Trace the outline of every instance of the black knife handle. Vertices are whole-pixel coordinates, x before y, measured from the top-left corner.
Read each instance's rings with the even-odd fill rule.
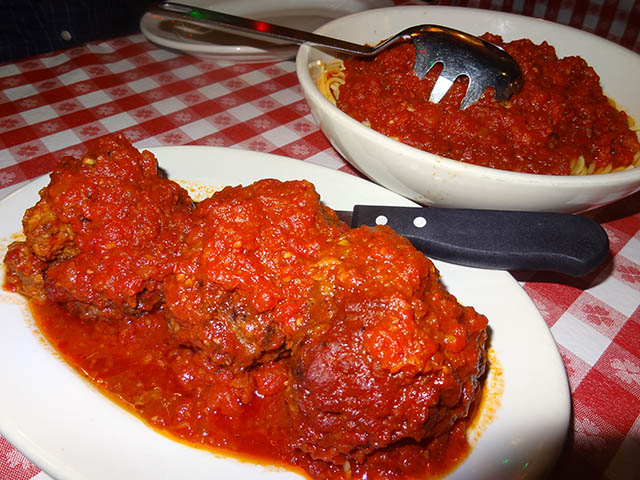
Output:
[[[351,226],[386,224],[411,241],[416,248],[430,257],[462,265],[494,269],[552,271],[577,276],[584,276],[599,267],[609,255],[609,241],[605,231],[597,222],[582,216],[570,214],[443,208],[400,207],[355,205]]]

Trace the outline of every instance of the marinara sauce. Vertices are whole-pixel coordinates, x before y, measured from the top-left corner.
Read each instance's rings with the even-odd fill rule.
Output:
[[[161,432],[198,447],[208,448],[247,461],[280,466],[315,479],[423,479],[442,475],[457,466],[470,453],[465,430],[474,415],[456,422],[449,433],[425,442],[404,442],[376,451],[361,465],[335,465],[321,461],[315,461],[292,446],[296,434],[287,413],[285,391],[287,376],[286,360],[272,362],[253,369],[249,378],[228,377],[224,371],[215,371],[190,349],[180,345],[170,333],[165,317],[159,313],[151,313],[118,320],[85,320],[74,316],[53,302],[31,303],[32,311],[40,330],[64,360],[100,388],[102,392]],[[251,395],[242,402],[231,391],[249,387]]]
[[[477,103],[461,111],[459,107],[466,91],[467,79],[463,77],[457,80],[442,101],[436,105],[427,100],[442,66],[436,65],[422,81],[412,71],[415,58],[415,49],[412,43],[402,43],[383,52],[373,59],[348,58],[344,62],[345,83],[339,90],[338,107],[357,120],[368,123],[373,129],[414,147],[446,157],[474,164],[498,169],[541,174],[568,175],[572,173],[572,162],[582,156],[586,165],[593,165],[593,171],[631,166],[640,147],[636,133],[630,130],[628,116],[610,104],[601,87],[598,75],[582,58],[575,56],[558,58],[553,47],[545,42],[537,45],[527,39],[506,43],[498,36],[486,34],[482,37],[504,47],[521,66],[524,80],[522,90],[505,103],[494,100],[492,89],[488,89]]]

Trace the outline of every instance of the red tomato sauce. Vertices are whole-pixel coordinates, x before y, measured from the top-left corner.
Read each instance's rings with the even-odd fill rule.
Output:
[[[54,302],[31,303],[32,312],[42,333],[66,362],[90,380],[106,394],[159,431],[191,444],[234,456],[242,460],[280,466],[315,479],[421,479],[442,475],[459,464],[470,453],[465,431],[469,420],[458,421],[449,434],[427,442],[399,444],[376,452],[362,465],[354,465],[353,471],[345,472],[345,468],[314,460],[291,447],[290,441],[295,435],[287,413],[284,391],[287,374],[284,362],[275,362],[254,370],[250,379],[255,390],[249,401],[241,407],[231,392],[223,387],[228,380],[223,373],[211,371],[192,351],[179,344],[169,331],[163,315],[151,314],[114,321],[83,320],[71,315]],[[212,408],[211,396],[228,394],[226,415]],[[218,397],[213,403],[220,406]]]
[[[446,157],[474,164],[498,169],[529,173],[563,175],[571,174],[571,161],[583,156],[586,164],[597,170],[611,165],[612,169],[629,166],[634,162],[634,154],[640,150],[637,134],[630,130],[628,116],[610,104],[601,87],[598,75],[582,58],[574,56],[558,58],[553,47],[545,42],[538,46],[525,38],[505,44],[499,36],[485,34],[484,38],[505,48],[521,66],[524,79],[522,90],[505,103],[494,100],[492,89],[488,89],[479,101],[463,111],[458,108],[466,92],[467,78],[458,79],[440,104],[427,101],[441,67],[436,65],[422,81],[412,72],[416,51],[411,43],[404,43],[385,51],[372,60],[349,58],[344,61],[345,84],[340,87],[337,106],[356,120],[369,123],[372,128],[411,146]]]

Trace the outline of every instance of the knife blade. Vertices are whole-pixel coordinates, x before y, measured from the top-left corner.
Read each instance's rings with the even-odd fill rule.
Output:
[[[352,212],[338,211],[338,217],[353,228],[365,225],[373,226],[383,224],[387,225],[406,238],[419,250],[429,257],[461,265],[492,269],[550,271],[580,277],[595,271],[609,256],[609,239],[603,228],[595,221],[579,215],[555,213],[423,207],[402,207],[367,205],[356,205]]]

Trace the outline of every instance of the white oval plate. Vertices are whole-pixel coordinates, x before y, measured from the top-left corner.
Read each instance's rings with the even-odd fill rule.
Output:
[[[183,445],[159,434],[102,395],[61,360],[39,335],[23,298],[3,291],[0,295],[0,433],[43,470],[59,480],[167,479],[186,478],[191,480],[217,478],[256,479],[300,479],[297,474],[281,469],[244,462]],[[504,390],[495,418],[481,435],[471,454],[448,478],[455,479],[500,479],[521,478],[524,473],[531,478],[546,472],[552,467],[563,445],[570,417],[570,395],[563,363],[549,330],[530,299],[509,273],[469,268],[436,262],[446,286],[462,303],[473,306],[488,317],[491,330],[491,345],[503,370]],[[246,184],[262,178],[306,179],[314,183],[324,202],[336,209],[350,209],[356,203],[399,205],[416,205],[408,200],[365,180],[317,165],[267,154],[226,148],[190,146],[151,148],[171,178],[216,186]],[[9,238],[19,231],[23,212],[37,201],[39,189],[48,184],[48,177],[41,177],[1,201],[0,254],[3,258]]]
[[[272,43],[219,31],[205,29],[198,26],[190,26],[183,22],[174,22],[161,16],[148,13],[141,18],[140,25],[142,33],[151,41],[161,46],[193,55],[204,59],[252,63],[275,61],[294,58],[299,45]],[[182,3],[266,22],[310,32],[330,21],[352,13],[370,9],[393,6],[393,1],[389,0],[273,0],[267,1],[245,0],[189,0]]]

